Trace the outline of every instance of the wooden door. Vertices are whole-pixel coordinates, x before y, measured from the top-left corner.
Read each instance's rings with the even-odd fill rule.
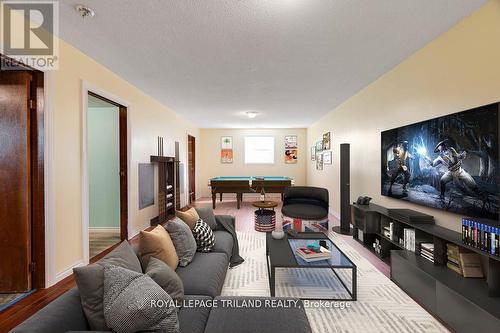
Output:
[[[188,173],[189,181],[189,204],[196,200],[195,186],[196,182],[195,177],[195,167],[196,163],[195,154],[195,137],[189,135],[188,138],[188,169],[189,175]]]
[[[31,251],[31,189],[30,110],[29,106],[30,101],[31,73],[27,71],[0,71],[0,78],[0,292],[25,292],[31,290],[32,279],[30,265],[32,261]]]

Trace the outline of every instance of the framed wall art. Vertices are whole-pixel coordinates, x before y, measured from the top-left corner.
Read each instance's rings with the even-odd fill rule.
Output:
[[[296,164],[297,162],[297,149],[286,149],[285,152],[285,163],[288,164]]]
[[[221,163],[225,164],[229,164],[233,163],[233,140],[231,136],[225,136],[221,137]]]
[[[332,163],[332,151],[327,151],[323,152],[323,164],[331,165]]]
[[[323,150],[330,150],[331,148],[331,132],[327,132],[323,134],[323,138],[322,142]]]
[[[291,135],[289,136],[285,136],[285,149],[297,149],[298,147],[297,140],[297,136],[295,135]]]

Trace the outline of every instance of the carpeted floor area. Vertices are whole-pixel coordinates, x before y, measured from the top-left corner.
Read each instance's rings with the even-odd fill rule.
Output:
[[[446,328],[406,294],[387,277],[378,270],[367,260],[337,234],[331,232],[330,237],[345,254],[356,264],[358,271],[358,301],[341,303],[338,308],[315,307],[311,306],[305,309],[314,333],[339,332],[345,333],[352,332],[392,332],[396,333],[411,332],[449,332]],[[269,288],[265,252],[265,234],[252,231],[239,231],[240,253],[246,260],[242,265],[228,271],[222,294],[223,295],[269,296]],[[295,269],[284,269],[277,272],[276,283],[276,296],[326,296],[339,289],[338,281],[332,278],[332,271],[322,270],[312,274],[306,270]]]

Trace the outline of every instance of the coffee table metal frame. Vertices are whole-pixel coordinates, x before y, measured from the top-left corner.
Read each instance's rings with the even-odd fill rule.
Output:
[[[332,240],[327,237],[324,233],[318,232],[309,232],[305,233],[300,233],[295,237],[289,239],[323,240],[329,240],[331,243],[351,265],[322,265],[317,263],[314,265],[300,265],[297,261],[288,241],[288,236],[280,240],[276,240],[272,238],[271,233],[266,233],[266,259],[271,297],[275,297],[275,272],[276,268],[311,269],[331,269],[346,291],[350,296],[350,298],[335,298],[331,299],[321,298],[314,298],[302,297],[302,299],[315,300],[350,301],[357,301],[357,267],[335,244]],[[348,288],[345,283],[334,269],[351,269],[352,274],[351,285],[351,289]],[[280,255],[279,260],[272,260],[278,258]],[[274,255],[270,251],[276,252]]]

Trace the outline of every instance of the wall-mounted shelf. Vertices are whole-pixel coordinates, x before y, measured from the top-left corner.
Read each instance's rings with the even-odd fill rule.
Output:
[[[175,216],[175,210],[180,208],[179,172],[179,162],[175,157],[161,156],[150,156],[150,162],[158,164],[158,207],[159,215],[151,220],[151,225],[157,225],[165,222]]]

